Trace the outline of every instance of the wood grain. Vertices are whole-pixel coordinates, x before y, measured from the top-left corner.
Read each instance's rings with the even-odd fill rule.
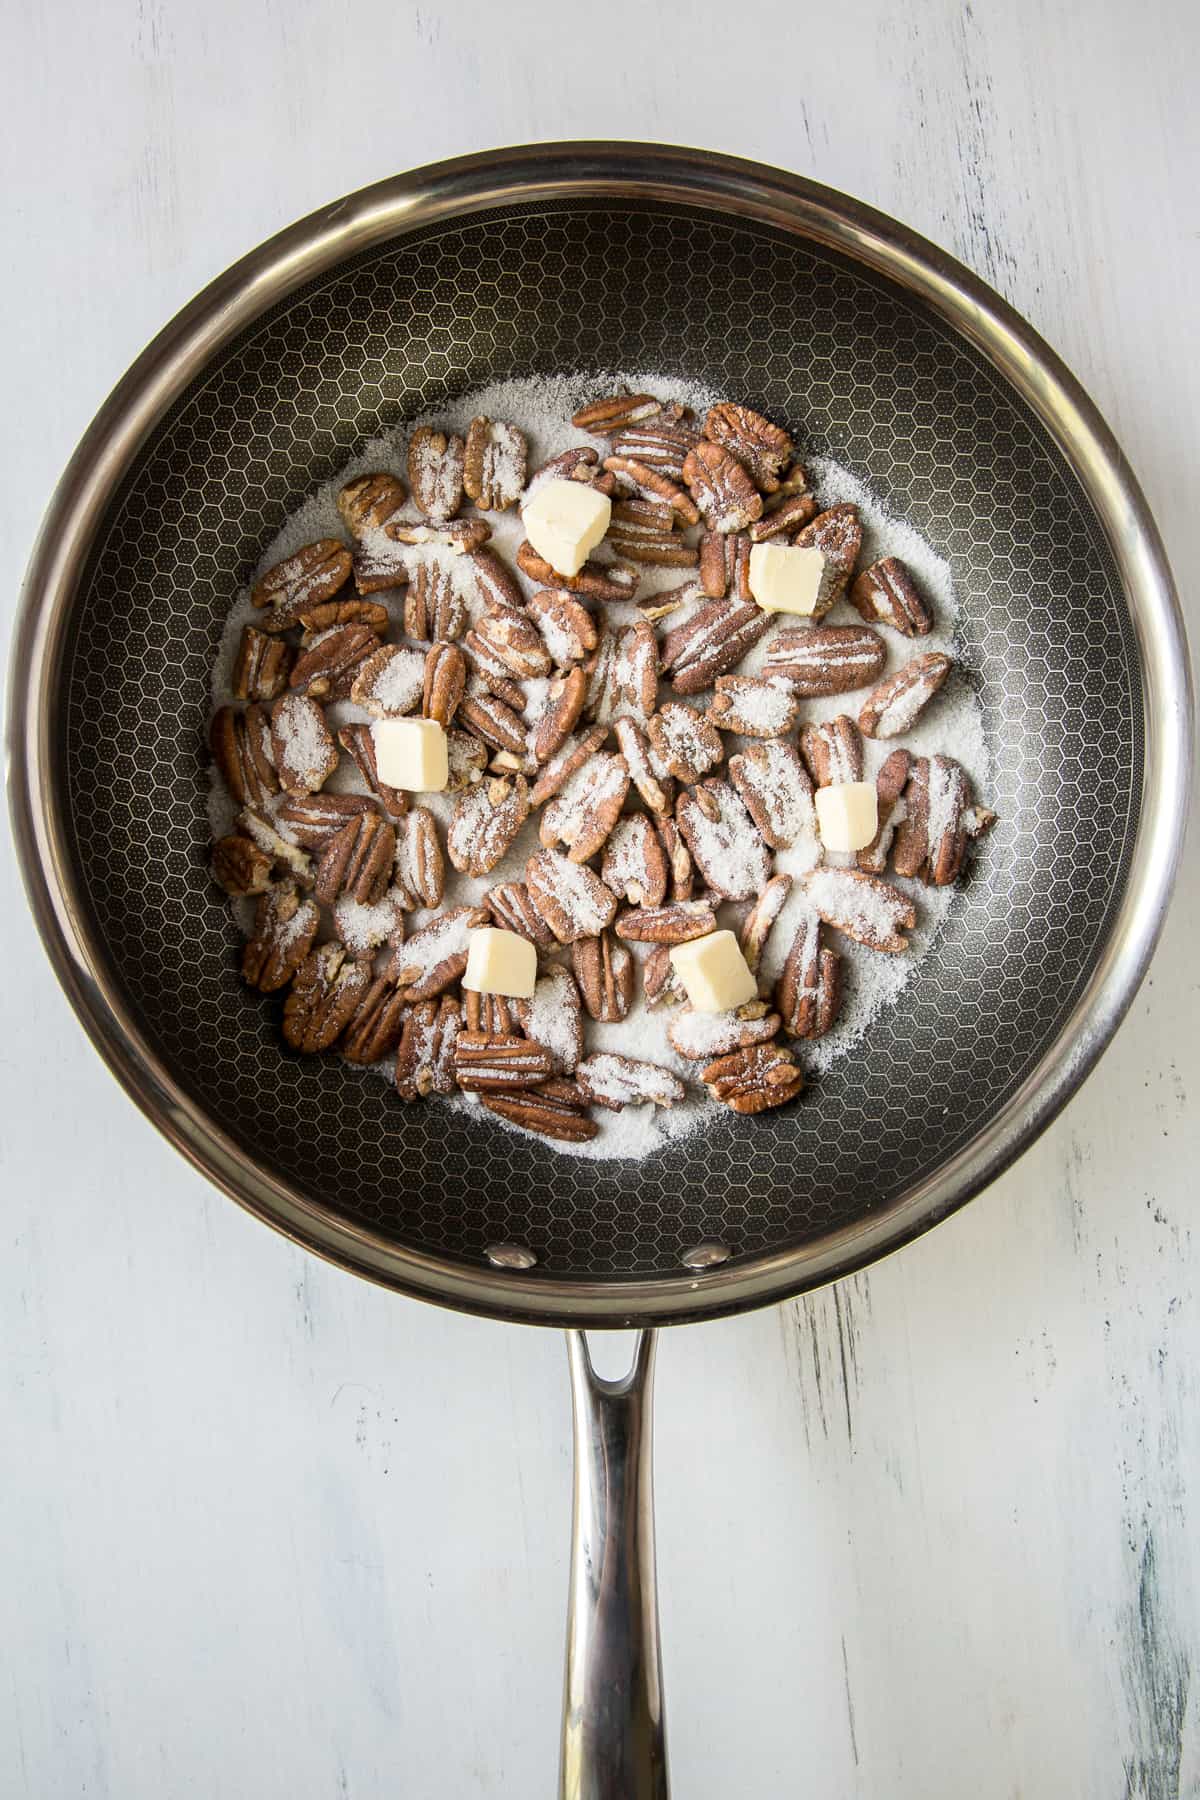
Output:
[[[557,1337],[466,1320],[387,1297],[302,1255],[237,1212],[167,1150],[98,1066],[51,980],[7,862],[0,871],[9,950],[3,1000],[3,1434],[0,1754],[13,1800],[528,1795],[550,1792],[556,1749],[569,1487],[566,1363]],[[869,1275],[796,1305],[668,1337],[660,1357],[659,1533],[669,1717],[677,1792],[693,1800],[809,1794],[823,1800],[1173,1800],[1200,1793],[1196,1495],[1200,1464],[1196,1295],[1197,853],[1195,842],[1155,968],[1115,1044],[1066,1114],[985,1198]],[[1110,418],[1147,487],[1186,596],[1200,558],[1195,446],[1200,404],[1200,140],[1194,91],[1200,23],[1185,0],[1011,0],[1003,6],[847,0],[835,13],[702,5],[681,50],[679,13],[612,0],[601,14],[525,0],[439,9],[311,0],[109,0],[70,12],[60,3],[11,14],[3,74],[10,273],[0,297],[8,360],[0,541],[6,626],[41,507],[72,445],[117,374],[170,313],[235,255],[327,198],[420,160],[533,136],[649,136],[697,142],[794,167],[900,214],[992,280],[1061,350]]]

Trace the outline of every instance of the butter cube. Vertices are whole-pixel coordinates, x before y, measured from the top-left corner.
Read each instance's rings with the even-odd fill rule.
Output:
[[[467,968],[462,978],[462,986],[471,991],[521,998],[533,997],[537,977],[537,955],[535,946],[522,936],[503,929],[482,928],[473,931],[469,936]]]
[[[448,782],[448,750],[446,734],[442,725],[435,720],[411,718],[389,719],[374,721],[372,729],[378,776],[381,783],[402,790],[427,792],[444,791]]]
[[[734,932],[724,929],[676,946],[670,951],[670,960],[694,1010],[702,1012],[721,1012],[735,1008],[757,997],[757,981],[746,962]]]
[[[876,787],[872,782],[851,782],[836,784],[818,789],[814,797],[821,840],[826,849],[836,852],[853,852],[864,848],[872,842],[878,829],[878,811]]]
[[[749,561],[749,585],[752,596],[762,610],[810,616],[818,611],[826,583],[826,558],[819,548],[763,543],[752,545]]]
[[[541,484],[523,509],[522,516],[526,534],[535,551],[561,575],[574,576],[579,572],[590,553],[606,534],[611,518],[611,500],[587,483],[552,477]]]

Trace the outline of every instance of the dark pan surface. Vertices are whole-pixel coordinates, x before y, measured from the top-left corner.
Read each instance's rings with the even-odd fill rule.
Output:
[[[1141,782],[1141,686],[1125,601],[1105,543],[1074,476],[1024,406],[944,324],[836,257],[773,231],[673,209],[632,211],[600,202],[487,215],[427,230],[335,270],[262,319],[187,392],[152,438],[114,504],[78,597],[61,730],[74,842],[87,896],[129,1002],[183,1086],[246,1150],[316,1201],[408,1247],[478,1265],[484,1245],[506,1239],[530,1244],[547,1274],[596,1279],[678,1273],[681,1253],[708,1235],[744,1254],[787,1249],[883,1206],[955,1154],[1031,1070],[1087,976],[1126,878]],[[482,383],[524,374],[614,367],[677,372],[746,400],[796,429],[802,448],[838,455],[951,561],[994,764],[988,801],[1001,815],[934,950],[858,1051],[834,1065],[796,1108],[750,1121],[727,1120],[640,1163],[582,1162],[436,1106],[402,1108],[372,1076],[284,1052],[272,1009],[242,991],[225,903],[208,879],[205,736],[211,662],[231,596],[287,515],[369,437]]]

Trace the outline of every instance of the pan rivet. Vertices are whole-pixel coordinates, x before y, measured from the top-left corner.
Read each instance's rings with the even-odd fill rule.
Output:
[[[507,1242],[488,1246],[485,1251],[486,1258],[495,1267],[511,1270],[525,1270],[533,1267],[537,1261],[537,1255],[527,1247]]]
[[[684,1266],[689,1269],[699,1271],[715,1267],[729,1260],[732,1254],[730,1247],[715,1240],[705,1240],[684,1254],[681,1259]]]

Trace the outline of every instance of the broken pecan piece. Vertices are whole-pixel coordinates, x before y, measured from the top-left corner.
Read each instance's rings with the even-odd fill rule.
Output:
[[[706,717],[711,725],[738,735],[767,739],[784,736],[794,728],[798,712],[797,703],[787,687],[773,681],[744,676],[724,675],[717,678],[714,693],[708,704]]]
[[[530,734],[530,748],[536,763],[545,765],[537,787],[549,776],[551,766],[558,767],[557,758],[559,752],[567,749],[570,736],[583,711],[588,694],[590,680],[586,667],[576,667],[550,684],[544,708]],[[601,726],[601,743],[607,729]],[[586,733],[583,742],[591,735]]]
[[[414,501],[426,518],[440,524],[451,520],[462,506],[465,447],[463,439],[455,435],[448,436],[427,426],[415,429],[410,439],[407,455],[408,480]]]
[[[409,1102],[426,1098],[432,1093],[447,1095],[455,1090],[455,1051],[461,1028],[459,1008],[452,995],[444,995],[439,999],[428,999],[406,1009],[396,1057],[395,1086],[399,1098]]]
[[[319,700],[343,700],[349,697],[353,684],[365,663],[380,646],[380,640],[375,631],[363,624],[350,624],[331,628],[315,635],[296,657],[289,679],[290,687]]]
[[[867,623],[881,622],[907,637],[923,636],[931,632],[933,621],[930,610],[917,588],[907,567],[899,558],[888,556],[873,563],[856,578],[848,597]]]
[[[298,968],[284,1002],[282,1033],[288,1045],[304,1054],[316,1054],[331,1047],[353,1015],[372,978],[368,961],[349,959],[342,944],[329,942],[310,952]]]
[[[294,652],[279,636],[271,636],[249,625],[243,628],[233,672],[232,685],[235,697],[244,701],[269,701],[277,698],[286,686]]]
[[[703,1069],[702,1077],[711,1096],[740,1115],[751,1115],[788,1103],[800,1094],[803,1087],[803,1073],[789,1050],[775,1043],[749,1047],[717,1058]]]
[[[691,898],[694,885],[694,871],[690,853],[673,817],[661,816],[655,818],[655,826],[667,858],[670,886],[670,898],[674,901],[685,901]]]
[[[452,727],[447,733],[448,775],[446,792],[456,794],[481,780],[488,763],[488,747],[471,733]]]
[[[213,877],[228,894],[235,898],[263,894],[269,887],[274,864],[272,856],[251,838],[239,833],[223,836],[213,847],[211,866]]]
[[[241,967],[243,980],[265,993],[277,991],[288,983],[312,947],[320,922],[320,909],[313,900],[302,898],[294,881],[284,881],[269,889],[257,902],[253,932],[243,949]]]
[[[487,668],[490,659],[497,659],[502,674],[522,680],[539,678],[548,674],[552,665],[551,655],[536,624],[523,609],[504,605],[493,607],[480,618],[465,640],[465,647],[476,662]]]
[[[774,1039],[781,1022],[778,1014],[769,1010],[765,1001],[760,999],[748,1002],[734,1010],[717,1013],[696,1012],[689,1006],[678,1013],[668,1028],[668,1040],[677,1053],[689,1059],[703,1062]]]
[[[670,958],[671,945],[664,943],[656,946],[646,957],[642,968],[644,993],[647,1006],[652,1008],[664,1003],[674,1005],[684,1003],[686,996]]]
[[[381,899],[389,883],[396,851],[396,831],[372,809],[348,821],[330,839],[321,857],[314,890],[317,898],[330,907],[343,894],[363,906],[371,906]]]
[[[462,1019],[466,1029],[491,1035],[520,1035],[520,1028],[515,1013],[515,1003],[505,996],[468,989],[463,992]]]
[[[472,419],[465,441],[463,472],[463,485],[468,496],[483,510],[504,510],[515,504],[526,484],[528,446],[524,434],[512,424],[491,420],[481,415]]]
[[[407,793],[380,782],[373,736],[370,726],[362,723],[343,726],[337,736],[341,746],[352,758],[372,793],[380,802],[385,813],[394,820],[403,817],[408,807]]]
[[[783,471],[792,459],[794,446],[788,434],[748,406],[725,401],[711,407],[705,417],[703,428],[704,436],[732,453],[746,469],[759,489],[766,495],[778,490]]]
[[[614,941],[607,930],[597,937],[578,940],[571,948],[572,969],[589,1016],[597,1022],[615,1023],[625,1019],[633,1001],[636,971],[632,953],[622,944]]]
[[[753,974],[758,974],[767,941],[791,892],[793,878],[787,873],[776,873],[766,884],[742,924],[739,940],[744,959]]]
[[[908,781],[913,758],[907,749],[899,748],[889,754],[876,775],[877,830],[871,844],[858,853],[857,864],[863,871],[879,875],[884,872],[896,830],[905,815],[901,798]]]
[[[598,1051],[581,1061],[575,1073],[576,1083],[591,1102],[609,1110],[620,1111],[627,1105],[648,1103],[668,1108],[686,1098],[686,1088],[681,1079],[671,1071],[656,1064],[616,1053]]]
[[[864,701],[859,713],[859,725],[865,735],[878,738],[890,738],[908,730],[943,685],[952,668],[952,658],[940,653],[927,653],[911,660],[874,688]]]
[[[455,868],[474,877],[482,877],[494,869],[512,845],[529,813],[529,791],[526,781],[518,773],[513,780],[496,778],[476,785],[459,796],[447,833],[447,852]]]

